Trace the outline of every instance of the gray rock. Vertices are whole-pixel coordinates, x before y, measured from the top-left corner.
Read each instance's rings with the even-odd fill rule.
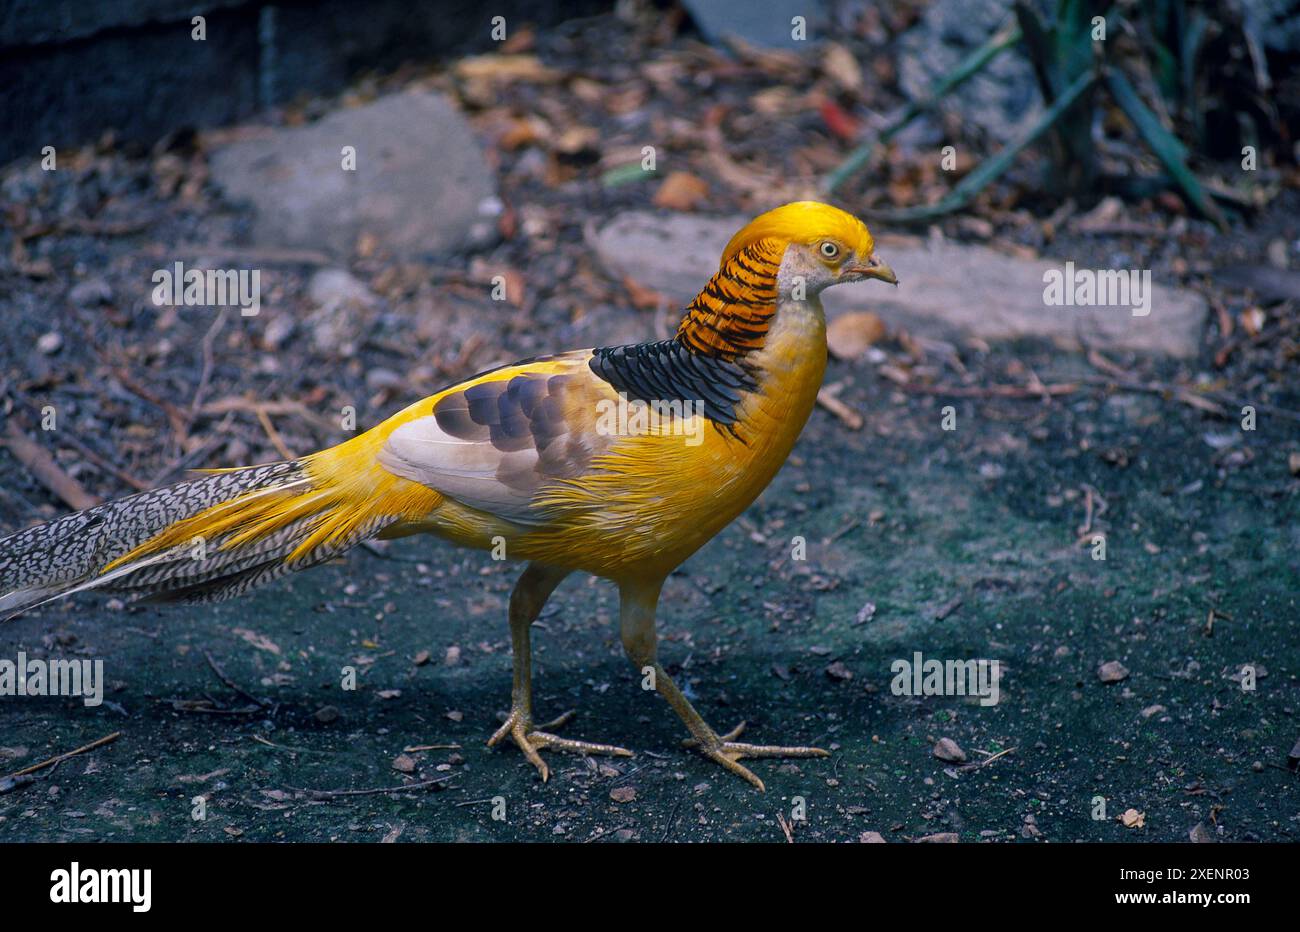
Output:
[[[944,340],[965,334],[993,341],[1029,337],[1047,338],[1068,348],[1078,348],[1081,337],[1099,349],[1134,350],[1187,358],[1196,354],[1208,306],[1201,296],[1187,289],[1153,284],[1149,315],[1134,317],[1129,306],[1050,306],[1045,303],[1045,273],[1063,267],[1068,256],[1058,260],[1018,258],[984,246],[877,236],[877,252],[893,267],[901,282],[896,289],[875,282],[840,286],[822,295],[829,317],[855,310],[877,310],[888,324],[903,324],[916,333]],[[630,212],[618,216],[594,233],[592,245],[612,274],[632,277],[685,305],[715,270],[724,245],[747,218],[702,218],[685,215]]]
[[[388,389],[394,389],[403,385],[405,380],[402,374],[390,369],[379,367],[368,370],[365,378],[367,389],[372,392]]]
[[[1246,30],[1264,47],[1271,50],[1294,52],[1300,49],[1300,17],[1297,17],[1294,0],[1250,0],[1242,5],[1242,12]]]
[[[795,48],[802,47],[806,42],[794,38],[792,20],[795,16],[804,16],[806,41],[822,38],[829,23],[824,0],[684,0],[683,5],[700,31],[711,43],[720,44],[727,36],[735,36],[757,46]]]
[[[105,279],[96,277],[84,280],[76,285],[70,290],[68,298],[71,303],[80,307],[91,307],[112,302],[113,297],[112,288]]]
[[[929,97],[937,83],[1011,18],[1010,5],[998,0],[965,0],[961,3],[930,3],[921,21],[901,37],[898,56],[900,86],[915,101]],[[1043,107],[1031,65],[1016,50],[1006,50],[943,98],[939,107],[960,113],[967,125],[979,126],[992,138],[1005,142],[1037,118]]]
[[[314,273],[308,284],[308,291],[311,301],[320,308],[332,313],[342,307],[351,306],[362,308],[374,307],[380,301],[369,288],[346,270],[333,268],[323,268]]]
[[[316,349],[327,354],[351,357],[357,345],[363,338],[369,311],[379,305],[379,298],[346,270],[327,268],[314,273],[308,285],[308,295],[314,307],[302,323]]]
[[[388,96],[368,105],[338,111],[309,126],[276,129],[262,137],[234,143],[212,154],[212,176],[230,199],[250,202],[256,210],[253,238],[260,245],[323,250],[343,260],[350,257],[362,232],[376,235],[383,249],[401,258],[451,252],[485,244],[494,238],[500,202],[483,153],[463,116],[441,96],[423,92],[410,92]],[[342,169],[344,146],[356,148],[356,170]]]
[[[45,355],[52,355],[58,352],[63,344],[63,336],[57,331],[49,331],[39,337],[36,344],[38,351]]]

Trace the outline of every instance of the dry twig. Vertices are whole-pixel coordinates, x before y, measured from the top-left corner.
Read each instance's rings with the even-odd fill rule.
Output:
[[[58,755],[47,760],[20,770],[8,775],[8,778],[20,777],[60,763],[65,760],[115,741],[122,733],[118,731],[68,752]]]
[[[19,460],[38,481],[74,510],[84,510],[99,504],[101,500],[87,491],[79,482],[67,474],[47,450],[22,434],[11,419],[7,426],[7,438],[3,441],[15,458]]]

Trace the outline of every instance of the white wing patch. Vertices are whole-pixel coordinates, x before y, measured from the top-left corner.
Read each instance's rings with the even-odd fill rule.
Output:
[[[531,447],[515,452],[503,452],[488,442],[463,440],[451,436],[440,428],[434,415],[410,421],[393,431],[377,456],[381,465],[391,473],[424,485],[471,507],[520,523],[533,523],[542,519],[529,507],[540,478],[536,468],[540,459],[537,450]],[[499,476],[515,476],[524,481],[505,482]]]

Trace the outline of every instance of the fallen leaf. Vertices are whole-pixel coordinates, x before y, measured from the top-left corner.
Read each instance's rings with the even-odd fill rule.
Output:
[[[463,80],[477,80],[498,83],[509,83],[520,81],[543,83],[558,81],[562,78],[562,73],[544,65],[536,55],[526,54],[507,55],[488,54],[460,59],[454,69],[455,75]]]
[[[243,640],[256,648],[267,651],[276,655],[281,655],[281,648],[276,644],[266,637],[248,629],[242,628],[234,628],[232,632]]]
[[[513,151],[546,140],[549,135],[549,129],[543,120],[531,116],[514,120],[511,124],[501,135],[497,141],[497,145],[504,151]]]
[[[827,127],[835,136],[846,141],[853,141],[860,135],[861,129],[859,121],[832,100],[827,98],[820,101],[818,108],[820,114]]]
[[[850,360],[858,358],[871,346],[883,339],[886,333],[885,325],[879,316],[871,312],[849,312],[839,316],[830,322],[827,329],[827,341],[829,350],[834,357],[841,360]]]
[[[837,42],[828,42],[823,45],[821,66],[824,73],[842,89],[847,91],[856,92],[862,88],[863,82],[861,67],[852,53],[843,45]]]
[[[952,763],[962,763],[966,761],[967,757],[963,749],[952,739],[945,737],[937,742],[932,750],[933,756],[940,760]]]
[[[689,211],[694,209],[708,197],[709,185],[699,177],[684,171],[674,171],[669,174],[661,184],[653,199],[655,205],[662,208],[680,211]]]
[[[1125,827],[1132,828],[1143,828],[1145,823],[1145,814],[1134,809],[1130,808],[1120,816],[1120,820]]]
[[[839,661],[835,661],[826,667],[825,672],[827,676],[833,679],[841,681],[848,681],[853,678],[853,674],[843,662]]]
[[[530,25],[525,25],[512,31],[502,44],[501,49],[502,53],[509,54],[527,52],[534,47],[536,39],[536,30]]]
[[[630,276],[624,276],[623,283],[633,306],[640,310],[657,310],[668,304],[668,298],[660,292],[650,287],[643,285]]]
[[[1122,218],[1124,211],[1124,205],[1122,200],[1115,196],[1107,196],[1090,211],[1078,217],[1074,222],[1073,227],[1079,231],[1095,231],[1105,229]]]
[[[1266,320],[1266,316],[1260,307],[1251,307],[1243,310],[1240,316],[1243,328],[1250,337],[1256,337],[1263,330]]]
[[[514,307],[522,307],[525,297],[525,284],[523,275],[518,271],[511,269],[498,272],[506,301]],[[494,293],[498,281],[493,281]]]
[[[568,155],[574,155],[580,152],[596,149],[600,136],[599,131],[592,127],[584,126],[573,126],[563,131],[555,141],[553,147],[555,151]]]

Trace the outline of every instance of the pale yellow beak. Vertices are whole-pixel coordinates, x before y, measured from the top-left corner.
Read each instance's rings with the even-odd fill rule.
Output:
[[[864,262],[860,262],[848,265],[841,272],[842,277],[846,276],[854,280],[862,280],[874,278],[897,286],[898,280],[892,268],[877,256],[873,255]]]

